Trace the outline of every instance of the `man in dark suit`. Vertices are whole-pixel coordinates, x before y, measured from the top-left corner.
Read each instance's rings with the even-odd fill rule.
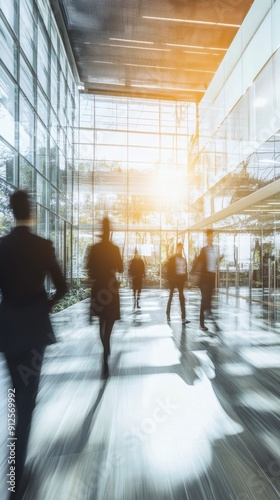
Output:
[[[169,258],[167,266],[167,276],[169,283],[169,289],[170,289],[166,312],[168,323],[170,319],[171,304],[174,292],[176,288],[178,289],[181,312],[182,322],[183,325],[190,323],[190,321],[186,320],[185,304],[185,300],[183,291],[185,282],[187,278],[187,264],[186,259],[182,256],[183,247],[183,243],[178,243],[176,249],[176,253]]]
[[[220,330],[212,314],[212,298],[215,285],[215,281],[218,258],[217,250],[213,245],[213,230],[209,229],[206,232],[207,245],[202,248],[198,257],[195,262],[194,268],[194,272],[198,272],[200,276],[199,283],[199,287],[201,291],[200,320],[200,329],[207,333],[209,329],[205,325],[205,312],[207,311],[209,316],[208,317],[212,319],[217,330]]]
[[[134,302],[134,308],[141,308],[140,303],[140,299],[142,288],[142,280],[145,275],[145,265],[143,260],[140,256],[137,249],[135,249],[134,256],[130,263],[129,268],[129,274],[132,279],[132,283]]]
[[[49,316],[53,304],[63,296],[67,290],[66,283],[56,259],[51,241],[38,237],[30,232],[31,209],[28,194],[24,191],[18,190],[10,196],[10,203],[16,222],[16,226],[9,235],[0,238],[0,289],[2,296],[0,307],[0,352],[4,353],[11,379],[11,387],[14,391],[17,418],[15,432],[8,437],[15,437],[15,488],[10,488],[12,498],[20,498],[18,491],[19,484],[22,477],[31,425],[32,414],[35,404],[39,384],[39,380],[45,347],[56,342]],[[50,275],[56,289],[54,296],[49,299],[44,286],[46,275]]]

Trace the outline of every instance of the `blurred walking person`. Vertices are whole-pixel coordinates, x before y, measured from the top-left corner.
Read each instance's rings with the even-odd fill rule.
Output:
[[[10,196],[10,203],[16,222],[16,227],[7,235],[0,239],[0,289],[2,293],[2,300],[0,306],[0,351],[4,353],[11,380],[11,386],[15,399],[16,412],[15,447],[15,494],[12,489],[10,498],[22,498],[18,492],[24,469],[33,411],[35,405],[44,353],[46,346],[56,342],[49,316],[52,307],[67,291],[66,283],[56,259],[54,249],[51,241],[41,238],[30,231],[31,219],[31,207],[28,192],[18,190]],[[52,298],[48,298],[44,285],[45,279],[48,274],[51,278],[56,290]]]
[[[200,289],[201,293],[200,318],[200,329],[205,333],[209,331],[209,329],[205,324],[205,317],[207,313],[208,319],[212,320],[217,331],[220,331],[212,312],[212,300],[215,287],[216,272],[218,260],[218,253],[213,244],[213,230],[210,229],[205,231],[207,243],[201,250],[200,253],[195,262],[192,269],[192,273],[200,275],[198,285]]]
[[[142,281],[145,274],[145,265],[143,260],[135,248],[134,256],[130,263],[129,270],[129,274],[132,279],[132,283],[134,303],[134,309],[141,308],[140,303],[140,299],[142,288]]]
[[[119,248],[110,241],[110,224],[109,220],[106,216],[102,221],[103,232],[101,236],[101,242],[93,245],[90,249],[87,261],[87,267],[89,276],[92,281],[91,302],[91,313],[99,318],[99,331],[100,337],[103,347],[103,374],[106,378],[109,374],[108,359],[110,352],[110,339],[114,324],[116,320],[120,319],[119,284],[115,274],[116,272],[123,273],[123,264]]]
[[[169,295],[166,312],[167,320],[169,323],[171,320],[170,315],[171,309],[171,305],[174,292],[176,288],[178,289],[180,306],[181,312],[182,324],[185,325],[191,322],[186,319],[185,300],[183,291],[185,282],[187,278],[187,264],[186,260],[183,256],[183,244],[179,242],[176,247],[176,253],[169,258],[167,265],[167,276],[169,283]]]

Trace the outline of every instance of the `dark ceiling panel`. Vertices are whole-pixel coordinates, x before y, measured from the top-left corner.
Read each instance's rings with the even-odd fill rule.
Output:
[[[89,92],[100,92],[124,95],[138,95],[163,98],[188,100],[199,102],[204,94],[238,29],[254,0],[152,0],[51,0],[57,20],[62,12],[81,81]]]

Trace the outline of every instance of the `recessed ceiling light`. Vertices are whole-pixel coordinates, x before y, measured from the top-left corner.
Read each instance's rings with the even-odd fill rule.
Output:
[[[146,69],[147,68],[161,69],[168,70],[175,70],[175,72],[177,68],[161,66],[153,65],[143,65],[131,63],[123,63],[107,61],[92,60],[93,63],[102,64],[115,65],[120,66],[137,67]]]
[[[109,40],[116,41],[126,42],[133,43],[151,44],[153,45],[154,43],[155,42],[134,40],[127,39],[113,38],[109,38]]]
[[[160,21],[175,22],[193,24],[200,24],[205,25],[220,26],[227,27],[238,28],[241,26],[236,24],[223,23],[215,22],[204,21],[185,19],[172,18],[168,18],[153,16],[142,16],[143,19],[156,20]]]
[[[171,49],[167,49],[142,47],[133,46],[117,44],[112,44],[100,43],[99,46],[103,46],[116,47],[118,48],[119,47],[128,49],[141,50],[161,51],[167,52],[171,52]]]
[[[204,92],[206,91],[193,88],[192,89],[188,88],[167,87],[160,87],[159,85],[155,85],[142,83],[133,83],[132,82],[131,87],[137,87],[154,89],[158,89],[163,91],[167,90],[171,90],[189,92],[193,92],[206,93]]]
[[[209,53],[200,51],[184,51],[184,53],[195,54],[207,55],[208,57],[211,56],[219,56],[220,58],[220,54],[213,53]]]
[[[164,45],[170,46],[186,48],[203,49],[212,50],[216,50],[227,51],[227,49],[225,48],[214,47],[204,46],[189,45],[181,44],[177,44],[167,43]]]
[[[206,73],[215,74],[215,72],[213,71],[208,70],[192,69],[182,69],[182,71],[191,72],[197,72]]]

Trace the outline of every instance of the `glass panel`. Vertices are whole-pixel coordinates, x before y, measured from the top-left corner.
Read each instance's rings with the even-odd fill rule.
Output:
[[[33,75],[29,67],[25,61],[22,55],[20,57],[20,85],[22,90],[33,106],[34,106],[35,99],[34,90],[34,82]]]
[[[53,138],[55,142],[58,142],[58,122],[56,114],[51,109],[50,112],[50,128],[49,126],[50,133]]]
[[[86,143],[93,144],[94,136],[94,132],[93,130],[81,129],[80,130],[80,137],[79,142],[84,144]]]
[[[275,107],[278,111],[280,108],[280,86],[276,84],[275,86],[275,82],[280,82],[280,49],[278,49],[275,55],[274,62],[273,60],[274,78],[274,83],[275,101]],[[275,126],[275,130],[279,130],[280,128],[280,113],[275,113],[274,116]]]
[[[61,192],[65,192],[66,186],[66,161],[65,157],[61,152],[59,149],[59,162],[58,181],[58,186]]]
[[[50,34],[51,41],[55,54],[58,54],[58,35],[55,21],[53,15],[52,11],[51,13],[51,36]]]
[[[14,218],[11,211],[9,207],[9,199],[10,195],[13,191],[11,187],[2,180],[0,175],[0,198],[1,202],[0,207],[0,237],[4,236],[4,235],[9,233],[14,224]],[[0,144],[0,170],[1,172],[2,157],[1,148]]]
[[[19,187],[22,189],[29,190],[27,191],[35,192],[34,185],[33,186],[34,181],[34,177],[35,173],[34,168],[29,162],[27,162],[24,158],[20,157],[19,181]]]
[[[127,149],[124,145],[124,147],[120,146],[109,146],[97,145],[95,149],[95,156],[97,160],[119,161],[126,161],[127,159]],[[90,149],[89,146],[88,149]]]
[[[37,202],[43,205],[46,205],[46,199],[47,183],[45,179],[39,174],[37,172],[36,181],[36,188]]]
[[[127,116],[126,99],[122,99],[109,97],[100,97],[96,99],[95,108],[95,126],[98,128],[110,129],[114,130],[119,129],[127,130]]]
[[[72,123],[73,109],[73,103],[71,93],[69,87],[67,87],[66,105],[66,111],[67,119],[67,123],[70,124]]]
[[[97,130],[96,131],[96,143],[99,145],[126,145],[127,143],[127,132],[109,131],[109,132],[102,130],[101,131]],[[91,137],[91,141],[88,141],[92,143],[92,135]]]
[[[64,79],[66,76],[67,59],[66,57],[64,48],[62,43],[60,43],[60,62],[61,70],[64,76]]]
[[[48,236],[48,214],[47,210],[43,207],[41,205],[37,204],[37,231],[38,236],[45,238],[49,237]]]
[[[19,150],[22,155],[32,163],[33,163],[34,159],[34,110],[27,101],[21,93],[20,96],[20,108],[19,117],[20,115],[19,124]]]
[[[60,71],[59,79],[60,77],[59,84],[59,119],[62,126],[65,127],[66,125],[65,107],[66,97],[66,83],[62,73]]]
[[[143,162],[152,163],[158,163],[160,159],[159,157],[160,153],[160,152],[158,148],[138,147],[130,147],[128,151],[128,157],[130,161],[137,161],[140,157]]]
[[[17,62],[17,55],[16,46],[13,39],[9,33],[3,22],[0,17],[0,36],[1,58],[2,62],[6,65],[7,68],[14,77],[16,77],[17,67],[16,60]]]
[[[67,201],[65,197],[60,194],[59,197],[58,204],[59,202],[59,214],[62,218],[66,219],[67,209]]]
[[[58,193],[57,189],[56,189],[52,186],[51,185],[50,192],[50,208],[53,212],[58,213]]]
[[[70,279],[72,274],[72,230],[70,224],[66,224],[66,272],[66,278]]]
[[[37,62],[37,70],[38,78],[40,82],[45,93],[48,95],[49,71],[49,59],[48,40],[43,24],[39,21],[38,32],[38,46],[37,55],[38,53]]]
[[[44,23],[47,30],[49,30],[49,20],[50,14],[49,5],[47,1],[45,0],[37,0],[38,7],[42,17]]]
[[[43,123],[47,125],[48,123],[48,116],[49,104],[47,99],[44,93],[38,87],[37,92],[37,112]]]
[[[80,144],[79,152],[79,156],[81,160],[93,160],[94,158],[94,150],[93,146],[84,144]]]
[[[20,42],[21,48],[24,52],[28,60],[32,67],[34,67],[35,57],[35,48],[37,44],[36,35],[36,28],[35,30],[36,22],[33,12],[33,0],[21,0],[20,3]]]
[[[56,186],[57,186],[58,180],[58,164],[59,152],[57,144],[54,142],[52,138],[50,140],[50,171],[49,178],[52,183]]]
[[[50,81],[51,89],[51,104],[55,112],[57,113],[58,103],[58,81],[57,60],[57,56],[53,48],[52,47],[51,54],[51,77]]]
[[[42,124],[38,118],[37,120],[37,124],[36,145],[36,168],[44,175],[46,175],[47,170],[48,154],[48,149],[47,144],[48,134],[46,129]]]
[[[10,0],[8,3],[7,0],[0,0],[0,8],[2,11],[6,19],[10,25],[13,30],[16,31],[17,21],[16,8],[16,4],[14,0]]]
[[[16,96],[16,88],[13,82],[0,66],[0,134],[7,142],[13,146],[15,146],[15,118]]]
[[[1,179],[11,183],[11,184],[15,184],[15,173],[16,159],[16,155],[15,151],[8,147],[4,142],[0,140],[0,177]]]
[[[95,105],[94,96],[85,96],[81,93],[80,100],[80,127],[86,127],[90,128],[94,127],[95,117],[94,112],[95,114]]]
[[[270,61],[261,72],[258,76],[255,83],[255,103],[254,101],[255,108],[256,130],[256,139],[259,144],[263,143],[266,140],[275,132],[274,123],[270,128],[268,118],[273,116],[273,109],[274,104],[273,99],[274,96],[273,91],[274,84],[273,73],[273,66]]]
[[[159,147],[160,140],[159,139],[159,135],[157,134],[134,133],[133,133],[129,132],[128,135],[128,144],[129,146],[152,147]],[[127,142],[127,139],[125,133],[123,133],[123,140]]]

